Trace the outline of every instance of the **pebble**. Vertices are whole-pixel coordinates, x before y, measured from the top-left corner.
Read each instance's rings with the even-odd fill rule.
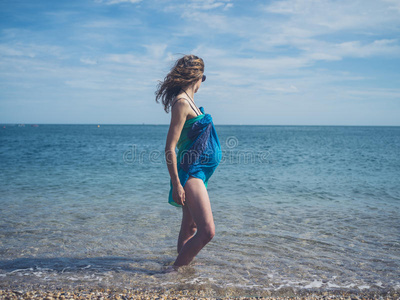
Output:
[[[373,299],[388,300],[399,299],[397,292],[390,295],[369,295],[364,293],[356,294],[349,294],[344,292],[340,294],[334,294],[329,292],[315,293],[307,293],[306,295],[290,296],[247,297],[232,296],[230,297],[210,297],[205,291],[177,290],[155,291],[146,291],[123,289],[124,290],[100,289],[95,289],[85,290],[81,288],[75,291],[59,291],[33,290],[29,291],[11,290],[0,290],[0,299],[33,299],[56,300],[83,300],[87,299],[94,300],[152,300],[182,300],[205,299],[216,300],[222,299],[249,300],[257,299],[258,300],[270,300],[274,299],[279,300],[287,299],[294,300],[328,300],[332,299],[349,300],[366,300]]]

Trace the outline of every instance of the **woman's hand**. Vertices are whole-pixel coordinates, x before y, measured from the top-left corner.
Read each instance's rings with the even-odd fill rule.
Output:
[[[185,192],[183,187],[181,184],[177,184],[179,185],[173,187],[173,190],[172,197],[175,202],[180,205],[184,205],[185,199]]]

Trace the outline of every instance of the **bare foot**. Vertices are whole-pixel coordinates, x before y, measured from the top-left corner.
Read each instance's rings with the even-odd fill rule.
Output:
[[[163,273],[167,273],[178,272],[178,267],[174,266],[169,266],[165,268],[162,272]]]

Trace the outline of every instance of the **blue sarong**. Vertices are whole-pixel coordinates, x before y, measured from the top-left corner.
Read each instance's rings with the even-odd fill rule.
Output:
[[[209,179],[214,172],[221,160],[222,156],[220,142],[218,137],[210,114],[205,114],[202,106],[200,110],[203,114],[188,120],[184,124],[180,138],[177,144],[178,149],[177,160],[178,175],[180,182],[183,188],[190,176],[202,179],[207,189]],[[170,179],[170,190],[168,200],[169,204],[179,207],[183,206],[176,203],[172,197],[172,191],[173,189],[172,182]]]

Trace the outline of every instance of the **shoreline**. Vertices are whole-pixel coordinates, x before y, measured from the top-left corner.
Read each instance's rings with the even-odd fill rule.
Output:
[[[288,299],[298,300],[341,299],[351,300],[366,299],[376,299],[385,300],[400,299],[400,294],[398,290],[382,291],[317,291],[307,290],[295,291],[291,290],[281,291],[279,295],[274,292],[264,292],[259,295],[237,295],[231,294],[222,295],[224,291],[185,290],[171,289],[140,289],[106,288],[85,288],[81,287],[70,289],[42,287],[28,290],[24,290],[9,288],[0,288],[0,299],[38,299],[53,300],[58,299],[62,300],[73,299],[112,299],[116,300],[127,299],[179,299],[183,300],[188,299],[248,299],[260,299],[270,300],[275,299],[279,300]]]

